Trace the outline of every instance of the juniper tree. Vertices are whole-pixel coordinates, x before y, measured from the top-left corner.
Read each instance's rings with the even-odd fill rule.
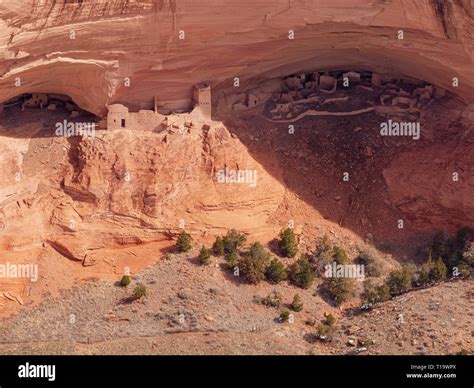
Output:
[[[224,249],[225,253],[229,254],[233,252],[238,250],[245,243],[246,239],[245,235],[238,233],[235,229],[231,229],[233,230],[228,231],[226,235],[223,238]]]
[[[276,259],[273,259],[267,269],[265,273],[265,276],[267,280],[273,283],[278,283],[287,279],[288,275],[286,270],[283,264],[280,260]]]
[[[217,236],[214,243],[213,242],[212,251],[214,255],[219,257],[224,256],[225,252],[224,245],[224,243],[221,237],[219,236]]]
[[[131,282],[131,277],[128,275],[123,275],[120,281],[120,285],[123,287],[127,287]]]
[[[177,251],[181,253],[189,251],[191,249],[190,236],[189,234],[184,231],[183,231],[179,234],[176,246]]]
[[[254,284],[258,283],[265,278],[265,274],[269,264],[270,264],[270,253],[266,251],[260,243],[255,242],[239,261],[239,268],[243,277],[250,283]]]
[[[289,257],[291,258],[295,256],[297,252],[297,241],[294,233],[292,229],[288,227],[284,230],[280,232],[280,236],[279,245],[281,254],[285,257]]]
[[[211,260],[211,253],[209,249],[204,246],[202,246],[200,251],[199,254],[199,262],[203,265],[209,265]]]
[[[298,312],[302,311],[303,307],[303,303],[301,301],[299,294],[295,294],[293,298],[292,302],[289,307],[292,311],[297,312]]]
[[[311,266],[307,258],[302,256],[299,260],[294,263],[290,268],[290,272],[289,276],[292,283],[299,287],[306,289],[310,287],[314,281],[315,275],[314,271]]]

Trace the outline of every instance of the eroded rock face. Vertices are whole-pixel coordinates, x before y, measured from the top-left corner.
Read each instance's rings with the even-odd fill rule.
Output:
[[[10,262],[16,265],[30,264],[39,266],[39,281],[33,284],[27,278],[3,279],[0,292],[11,292],[22,298],[38,297],[66,285],[75,276],[82,279],[88,276],[119,276],[127,266],[137,271],[158,260],[174,245],[176,235],[184,228],[190,233],[195,244],[212,242],[216,234],[223,234],[233,227],[253,237],[270,239],[278,233],[280,226],[271,219],[283,200],[286,192],[284,185],[275,177],[266,172],[262,165],[250,155],[243,144],[220,123],[209,124],[204,131],[201,124],[194,123],[182,133],[174,129],[157,133],[149,131],[98,131],[95,137],[51,137],[51,132],[43,128],[40,120],[33,124],[24,126],[13,124],[11,132],[1,127],[4,136],[0,136],[3,163],[0,178],[0,263]],[[253,186],[253,179],[239,183],[218,180],[219,171],[252,171],[258,184]],[[12,313],[19,304],[12,301],[6,302],[0,295],[0,315]],[[7,118],[7,122],[21,112],[18,107],[16,112]],[[54,115],[61,116],[60,112],[47,112],[45,116]],[[12,136],[17,135],[26,137],[21,139]]]
[[[186,108],[190,103],[193,84],[206,79],[214,88],[238,75],[243,89],[249,79],[274,77],[300,71],[313,70],[362,68],[411,76],[451,90],[467,101],[472,101],[474,87],[472,2],[448,0],[392,1],[355,1],[349,7],[345,1],[288,0],[255,1],[250,8],[237,1],[206,0],[197,2],[190,0],[135,1],[110,1],[105,4],[95,2],[2,1],[0,12],[0,102],[24,93],[41,92],[68,94],[84,109],[105,116],[106,105],[115,102],[126,103],[131,109],[152,108],[153,97],[157,96],[160,104],[173,108]],[[459,78],[459,87],[453,87],[453,77]],[[397,38],[400,29],[405,33],[402,41]],[[294,39],[289,39],[289,30],[294,31]],[[130,86],[125,85],[125,78],[130,78]]]
[[[275,233],[274,226],[270,226],[269,217],[277,210],[286,190],[280,181],[266,172],[259,163],[249,155],[244,145],[221,124],[216,123],[204,131],[197,125],[187,128],[185,133],[166,131],[161,133],[125,131],[102,131],[96,138],[78,137],[58,139],[52,143],[45,137],[49,147],[62,149],[62,154],[55,159],[46,160],[45,148],[21,150],[13,138],[5,149],[19,159],[33,157],[42,170],[41,177],[34,177],[35,169],[23,160],[20,164],[5,165],[0,180],[2,184],[0,214],[3,227],[0,243],[6,244],[10,238],[15,246],[21,245],[28,235],[28,245],[47,243],[62,255],[81,262],[89,251],[105,248],[111,249],[165,240],[172,245],[172,239],[183,227],[198,238],[236,228],[251,234],[264,233],[268,227]],[[239,182],[237,177],[232,178],[232,171],[244,173]],[[26,231],[27,225],[36,225],[34,230]],[[17,171],[21,178],[15,181]]]
[[[432,145],[421,151],[404,153],[385,170],[383,174],[389,188],[391,197],[394,203],[414,226],[419,227],[449,228],[452,232],[465,225],[474,226],[474,178],[472,162],[472,146],[461,142],[457,140],[441,145]]]
[[[223,125],[215,125],[203,134],[199,128],[193,127],[184,134],[172,133],[134,135],[133,130],[119,133],[107,132],[102,141],[86,138],[69,151],[77,157],[64,176],[63,184],[66,192],[73,201],[82,203],[81,218],[87,224],[114,222],[143,230],[136,236],[145,241],[154,239],[150,235],[178,230],[181,219],[190,231],[205,232],[205,227],[226,230],[236,224],[248,231],[265,227],[266,220],[279,204],[284,193],[283,185],[263,170],[257,161],[251,158],[240,141],[232,136]],[[230,170],[253,171],[258,184],[253,187],[251,179],[240,183],[219,181],[218,174],[226,168]],[[55,221],[70,220],[71,215],[62,217],[56,216]],[[64,212],[70,212],[69,207],[63,207]]]

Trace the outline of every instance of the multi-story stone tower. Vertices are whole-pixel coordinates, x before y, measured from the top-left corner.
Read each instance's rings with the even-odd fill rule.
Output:
[[[195,106],[199,106],[203,114],[206,118],[211,119],[212,104],[211,103],[211,90],[210,85],[204,82],[200,82],[194,86],[194,95],[193,95]]]

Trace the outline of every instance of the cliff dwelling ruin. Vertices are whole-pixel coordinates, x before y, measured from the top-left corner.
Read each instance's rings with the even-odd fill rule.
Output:
[[[260,88],[228,97],[230,101],[237,101],[232,103],[232,110],[236,112],[248,110],[257,106],[262,101],[262,116],[271,122],[296,122],[300,119],[307,116],[351,116],[374,111],[378,114],[400,119],[404,117],[414,121],[418,118],[423,108],[427,106],[433,98],[443,98],[447,94],[444,88],[434,86],[422,81],[400,77],[369,72],[343,71],[335,72],[315,72],[307,74],[290,75],[279,80],[268,81],[268,87],[263,83]],[[263,91],[273,88],[277,88],[271,94]]]
[[[108,106],[108,111],[106,123],[107,130],[118,130],[122,129],[141,130],[158,132],[162,130],[169,129],[172,125],[182,130],[187,122],[192,118],[198,119],[205,123],[211,120],[212,105],[211,98],[211,87],[206,83],[202,82],[194,85],[193,90],[192,108],[186,113],[174,113],[172,112],[160,113],[159,102],[159,98],[157,95],[154,100],[154,110],[140,110],[137,112],[129,112],[128,108],[121,104],[113,104]],[[167,117],[171,114],[174,119]]]
[[[89,115],[89,119],[101,129],[114,130],[136,130],[157,132],[168,129],[172,126],[180,129],[184,128],[184,124],[193,118],[200,121],[204,124],[210,122],[212,110],[211,91],[211,86],[203,81],[193,86],[191,107],[185,112],[179,111],[180,113],[174,112],[161,108],[159,104],[159,96],[155,96],[154,101],[154,109],[150,110],[142,109],[137,112],[130,112],[128,107],[122,104],[114,104],[108,105],[106,118],[102,119]],[[4,109],[8,110],[12,107],[19,106],[22,112],[29,109],[36,109],[52,111],[62,108],[66,113],[64,118],[76,119],[82,114],[89,114],[76,105],[69,96],[51,93],[34,93],[32,94],[25,94],[11,99],[0,105],[0,114]],[[168,115],[172,115],[174,119],[168,121]],[[253,100],[253,107],[258,101]]]
[[[51,350],[63,353],[180,352],[306,354],[455,353],[472,346],[472,314],[465,308],[474,268],[464,262],[473,257],[474,201],[474,7],[466,0],[358,1],[293,0],[217,1],[174,0],[54,1],[0,0],[0,269],[29,264],[36,269],[34,282],[24,277],[0,277],[0,349],[6,353]],[[351,276],[333,279],[324,275],[324,266],[340,261],[339,265],[363,265],[365,277],[339,299],[331,293]],[[405,296],[396,288],[409,269],[414,272]],[[329,315],[336,319],[336,327],[326,328]],[[398,323],[398,311],[405,313],[406,324]],[[319,332],[334,329],[334,338]],[[423,275],[434,278],[422,285]]]

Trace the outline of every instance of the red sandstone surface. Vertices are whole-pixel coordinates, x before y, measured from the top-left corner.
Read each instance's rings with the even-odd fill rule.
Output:
[[[296,326],[275,327],[276,312],[250,304],[255,293],[268,294],[273,287],[236,285],[218,267],[204,270],[192,263],[193,256],[172,256],[173,264],[162,264],[183,227],[191,236],[195,249],[234,228],[270,247],[282,228],[294,223],[301,252],[314,249],[317,238],[327,235],[332,243],[342,245],[353,259],[361,249],[376,248],[388,272],[404,261],[415,261],[415,252],[426,247],[435,230],[455,231],[462,226],[474,227],[474,123],[473,6],[469,1],[396,1],[317,1],[253,1],[251,5],[236,1],[111,1],[100,6],[98,2],[2,1],[0,4],[0,242],[0,263],[38,264],[38,281],[2,279],[0,283],[0,316],[13,331],[21,329],[21,322],[35,322],[38,309],[46,308],[55,317],[66,317],[64,294],[97,281],[98,292],[106,291],[105,309],[90,322],[112,321],[110,333],[116,333],[115,321],[130,320],[132,305],[116,311],[112,282],[119,279],[127,266],[134,277],[157,277],[163,282],[163,298],[156,287],[149,298],[154,310],[161,310],[164,327],[182,306],[174,297],[183,287],[205,293],[211,288],[220,289],[219,304],[232,303],[218,318],[212,316],[213,306],[199,296],[191,308],[198,333],[177,332],[181,349],[193,354],[206,340],[198,336],[205,332],[222,344],[224,351],[205,345],[203,353],[265,353],[264,341],[273,341],[271,354],[346,353],[345,341],[329,347],[304,340],[307,329],[301,316]],[[422,124],[422,141],[379,137],[380,122],[394,116],[377,107],[392,86],[339,89],[323,103],[325,115],[296,117],[296,134],[288,134],[288,122],[268,120],[272,96],[288,74],[333,71],[364,71],[400,81],[393,87],[400,96],[409,89],[402,80],[432,85],[443,94],[429,93],[416,118]],[[466,291],[465,309],[441,305],[439,316],[451,314],[458,324],[447,328],[430,316],[431,306],[422,309],[386,348],[381,335],[372,353],[452,353],[462,348],[473,350],[469,322],[472,316],[471,280],[444,285],[419,295],[424,307]],[[89,347],[88,325],[80,327],[76,344],[63,336],[29,340],[32,352],[99,353],[123,353],[132,341],[143,341],[136,353],[175,353],[164,328],[139,339],[143,326],[114,337],[100,332]],[[302,292],[306,318],[322,319],[329,310],[341,319],[341,326],[358,324],[366,337],[375,329],[371,323],[362,323],[327,304],[313,289]],[[108,117],[110,121],[93,136],[55,136],[55,125],[64,120],[95,122]],[[21,108],[18,97],[33,93],[68,96],[69,102],[53,108]],[[254,171],[257,184],[221,184],[217,174],[224,169]],[[202,103],[193,111],[193,85],[206,80],[212,89],[212,121]],[[433,338],[414,344],[409,329],[430,318],[439,343],[432,345]],[[393,324],[395,309],[409,310],[412,304],[395,300],[377,310],[379,327]],[[111,105],[120,111],[120,104],[130,109],[126,128],[111,128]],[[232,106],[248,93],[259,101],[254,108],[238,111]],[[67,297],[77,306],[92,286]],[[278,286],[288,300],[298,291],[291,285]],[[138,305],[137,312],[149,318],[152,308]],[[337,111],[363,112],[353,116],[327,115]],[[141,109],[143,113],[129,129],[129,118]],[[259,320],[264,322],[261,337],[253,331]],[[242,349],[236,350],[233,335],[242,339]],[[2,342],[2,351],[21,352]],[[347,310],[360,302],[357,298],[342,307]],[[454,339],[443,338],[456,330],[462,334]],[[349,171],[352,180],[344,182],[340,176]],[[234,76],[240,80],[238,92],[233,88]],[[403,229],[396,228],[399,219],[406,221]],[[287,39],[291,29],[296,39]],[[405,39],[396,39],[401,29]]]

